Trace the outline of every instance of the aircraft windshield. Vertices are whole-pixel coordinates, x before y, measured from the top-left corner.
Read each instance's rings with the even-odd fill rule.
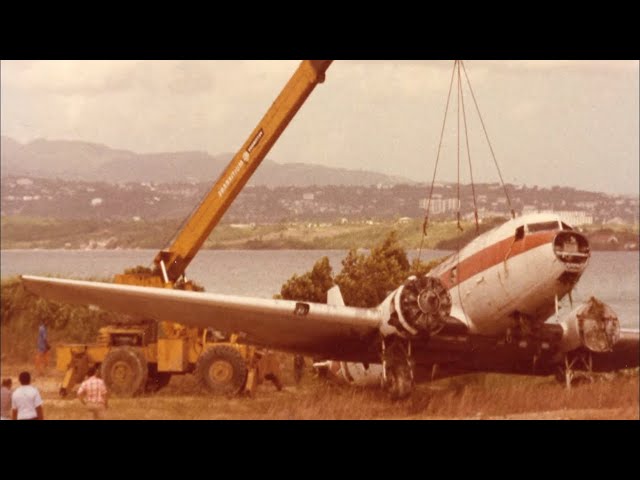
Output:
[[[552,221],[550,222],[545,222],[529,224],[527,226],[529,233],[533,233],[538,232],[555,230],[559,229],[559,225],[557,221]]]

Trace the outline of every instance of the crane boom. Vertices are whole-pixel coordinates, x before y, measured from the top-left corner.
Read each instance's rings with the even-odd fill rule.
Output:
[[[114,324],[101,328],[98,341],[93,344],[60,346],[57,353],[59,367],[66,372],[60,392],[63,397],[85,374],[89,365],[101,365],[102,374],[111,391],[125,396],[158,389],[167,384],[172,375],[193,372],[200,382],[214,394],[233,394],[241,391],[250,392],[264,379],[271,379],[281,389],[277,363],[271,353],[240,343],[238,334],[216,339],[209,330],[182,326],[178,317],[174,322],[164,321],[157,324],[136,318],[125,326]],[[332,60],[304,60],[299,66],[265,115],[169,246],[157,254],[154,260],[155,268],[136,267],[114,276],[114,282],[120,284],[193,290],[202,288],[185,279],[185,270],[249,179],[316,86],[324,81],[326,71],[331,64]]]
[[[159,252],[154,259],[157,271],[162,273],[164,283],[173,283],[181,277],[189,264],[254,172],[263,160],[315,87],[325,79],[325,73],[333,60],[304,60],[300,65],[263,118],[211,189],[203,201],[191,216],[168,248]]]

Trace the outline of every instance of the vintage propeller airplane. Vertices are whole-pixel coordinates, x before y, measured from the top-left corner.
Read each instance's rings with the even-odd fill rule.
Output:
[[[623,330],[615,313],[610,307],[593,298],[563,315],[559,315],[558,302],[572,291],[588,264],[590,249],[587,239],[566,224],[556,214],[535,214],[515,218],[478,237],[422,278],[411,277],[375,308],[358,308],[345,306],[337,286],[329,291],[327,304],[267,299],[31,276],[21,276],[26,289],[47,299],[69,303],[94,305],[105,309],[162,321],[179,319],[185,325],[243,333],[244,342],[329,360],[325,364],[329,371],[354,384],[381,383],[390,393],[392,398],[402,398],[411,394],[417,369],[454,373],[466,371],[487,371],[546,375],[561,371],[569,384],[576,371],[596,372],[635,367],[640,363],[638,330]]]

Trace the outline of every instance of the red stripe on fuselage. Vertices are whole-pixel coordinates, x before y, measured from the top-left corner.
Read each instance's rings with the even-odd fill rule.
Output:
[[[449,269],[439,276],[440,280],[444,283],[447,289],[454,287],[474,276],[496,265],[516,256],[545,244],[552,242],[559,231],[548,231],[530,234],[527,234],[522,240],[514,241],[515,237],[511,237],[501,241],[475,253]],[[454,268],[457,268],[457,279],[452,283],[451,273]]]

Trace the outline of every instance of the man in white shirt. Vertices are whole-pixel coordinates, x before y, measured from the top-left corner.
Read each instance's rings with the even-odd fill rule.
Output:
[[[12,418],[15,420],[44,420],[42,404],[42,399],[38,389],[30,385],[31,377],[29,372],[20,372],[19,379],[21,385],[12,393]]]

